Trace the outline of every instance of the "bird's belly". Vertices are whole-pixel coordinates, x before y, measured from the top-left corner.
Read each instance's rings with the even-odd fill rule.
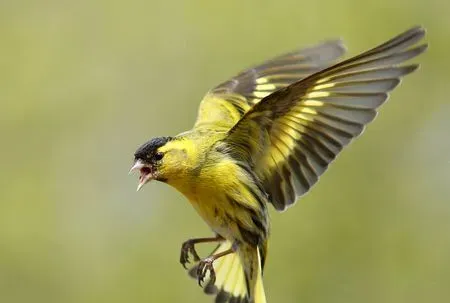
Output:
[[[214,232],[226,239],[232,241],[236,238],[236,225],[225,212],[226,203],[210,196],[209,198],[203,199],[189,200],[198,213]]]

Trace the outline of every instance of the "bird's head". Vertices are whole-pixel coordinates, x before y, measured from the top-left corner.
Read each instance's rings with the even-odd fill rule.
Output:
[[[158,137],[150,140],[139,147],[134,154],[134,163],[129,173],[139,170],[140,174],[139,182],[137,190],[147,183],[152,180],[156,180],[164,182],[178,178],[184,173],[187,165],[187,153],[186,149],[188,144],[184,140],[177,137]]]
[[[139,182],[137,190],[147,183],[152,180],[161,180],[165,179],[161,175],[161,168],[164,164],[165,151],[161,148],[174,138],[168,137],[158,137],[150,140],[139,147],[134,154],[134,163],[129,173],[139,170],[140,174]]]

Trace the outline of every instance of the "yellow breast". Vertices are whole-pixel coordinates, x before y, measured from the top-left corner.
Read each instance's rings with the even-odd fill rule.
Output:
[[[211,228],[215,232],[223,237],[231,240],[236,238],[237,228],[233,219],[238,211],[230,200],[230,196],[238,192],[241,186],[239,178],[240,171],[234,162],[222,159],[213,165],[207,165],[201,169],[197,175],[190,176],[189,180],[179,180],[171,184],[185,196],[203,219]]]

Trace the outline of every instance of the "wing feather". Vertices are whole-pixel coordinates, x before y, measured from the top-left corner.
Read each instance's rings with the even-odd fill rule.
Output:
[[[253,68],[246,70],[229,80],[220,84],[209,92],[201,102],[195,127],[207,126],[209,128],[229,130],[252,106],[268,95],[308,76],[328,66],[345,52],[345,48],[340,40],[328,41],[315,46],[284,54]]]
[[[399,84],[402,77],[416,70],[418,65],[398,65],[417,56],[426,50],[427,44],[415,46],[426,35],[422,27],[415,27],[384,43],[357,56],[327,68],[279,90],[265,97],[253,106],[229,132],[227,137],[219,144],[224,144],[237,151],[232,155],[247,163],[251,163],[251,167],[259,178],[277,210],[283,210],[311,188],[345,146],[362,133],[366,125],[376,117],[378,107],[386,101],[389,93]]]

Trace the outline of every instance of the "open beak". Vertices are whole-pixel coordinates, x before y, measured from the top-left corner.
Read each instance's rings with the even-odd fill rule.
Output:
[[[140,172],[139,185],[138,183],[137,191],[139,191],[143,185],[144,185],[150,181],[154,178],[153,171],[152,167],[138,159],[131,168],[129,172],[129,174],[137,170],[141,171]]]

